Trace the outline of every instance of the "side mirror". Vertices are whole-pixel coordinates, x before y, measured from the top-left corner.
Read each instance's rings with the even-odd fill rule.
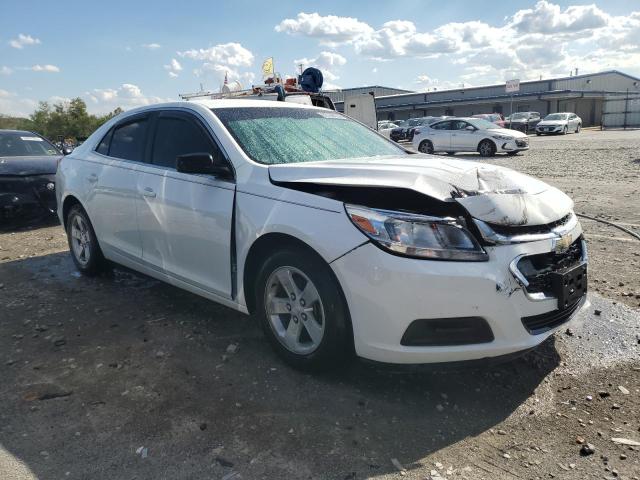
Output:
[[[67,147],[63,147],[62,152],[64,156],[71,154],[73,150],[73,148]]]
[[[465,130],[470,131],[474,131],[477,129],[471,125],[467,125],[469,126],[465,127]]]
[[[228,176],[230,172],[228,167],[215,162],[211,154],[207,153],[199,152],[177,156],[176,162],[176,168],[178,172],[193,174],[209,174],[219,176]]]

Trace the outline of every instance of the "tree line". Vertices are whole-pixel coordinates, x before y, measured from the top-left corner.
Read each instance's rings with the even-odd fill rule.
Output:
[[[0,116],[0,129],[13,129],[33,131],[53,141],[63,138],[70,142],[86,139],[91,133],[108,120],[124,111],[119,107],[105,115],[95,115],[88,113],[86,103],[80,98],[75,98],[67,102],[63,102],[52,104],[45,102],[40,102],[38,108],[27,118]]]

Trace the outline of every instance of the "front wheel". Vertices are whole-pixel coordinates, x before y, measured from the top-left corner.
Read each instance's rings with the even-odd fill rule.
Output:
[[[478,151],[482,157],[491,157],[495,155],[496,151],[496,147],[494,143],[492,141],[488,140],[484,140],[479,144],[478,149]]]
[[[562,133],[563,135],[567,135],[568,133],[568,126],[565,125],[565,126]]]
[[[518,154],[520,152],[516,151],[511,151],[506,153],[508,154],[506,155],[510,156],[514,156]]]
[[[429,154],[433,154],[434,150],[433,144],[428,140],[424,140],[419,144],[418,149],[419,152]]]
[[[76,268],[83,274],[90,276],[98,274],[105,267],[105,261],[92,225],[84,209],[79,205],[74,205],[71,209],[67,217],[66,224],[66,229],[71,255]]]
[[[347,306],[335,277],[327,264],[321,259],[302,249],[292,248],[273,254],[263,265],[257,277],[256,300],[256,310],[265,334],[273,347],[282,359],[295,368],[308,371],[318,371],[332,369],[344,362],[352,352],[351,343],[351,331]]]
[[[578,133],[580,133],[581,129],[581,124],[578,124],[576,129],[575,131],[576,135]]]

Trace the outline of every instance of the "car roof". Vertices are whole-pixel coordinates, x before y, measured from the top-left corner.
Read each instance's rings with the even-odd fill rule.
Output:
[[[0,133],[11,133],[22,134],[37,135],[36,133],[29,131],[22,130],[6,129],[0,129]]]

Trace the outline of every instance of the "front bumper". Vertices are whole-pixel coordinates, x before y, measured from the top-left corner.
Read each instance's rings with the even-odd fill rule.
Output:
[[[0,177],[0,220],[10,220],[16,218],[22,218],[47,212],[54,213],[57,206],[55,192],[55,175],[36,175],[32,176],[8,176]]]
[[[536,130],[536,133],[545,134],[561,133],[563,131],[564,127],[565,126],[559,125],[554,125],[552,126],[537,126],[535,130]]]
[[[508,141],[500,140],[496,140],[497,150],[498,153],[502,152],[525,151],[530,149],[528,136],[523,138],[519,138],[512,140]]]
[[[488,262],[461,262],[421,260],[392,255],[369,243],[364,245],[335,261],[331,265],[342,286],[350,311],[353,328],[356,353],[361,357],[380,362],[409,364],[465,361],[505,355],[533,348],[550,336],[580,310],[586,307],[586,297],[563,322],[537,334],[529,333],[522,319],[550,313],[559,308],[557,298],[532,299],[523,291],[523,287],[510,270],[510,263],[521,255],[530,255],[552,251],[554,247],[552,239],[533,242],[487,248],[490,258]],[[456,319],[461,318],[483,318],[492,330],[493,338],[480,343],[440,346],[417,346],[403,345],[403,336],[411,324],[417,319]],[[576,239],[581,233],[579,224],[572,234]]]

